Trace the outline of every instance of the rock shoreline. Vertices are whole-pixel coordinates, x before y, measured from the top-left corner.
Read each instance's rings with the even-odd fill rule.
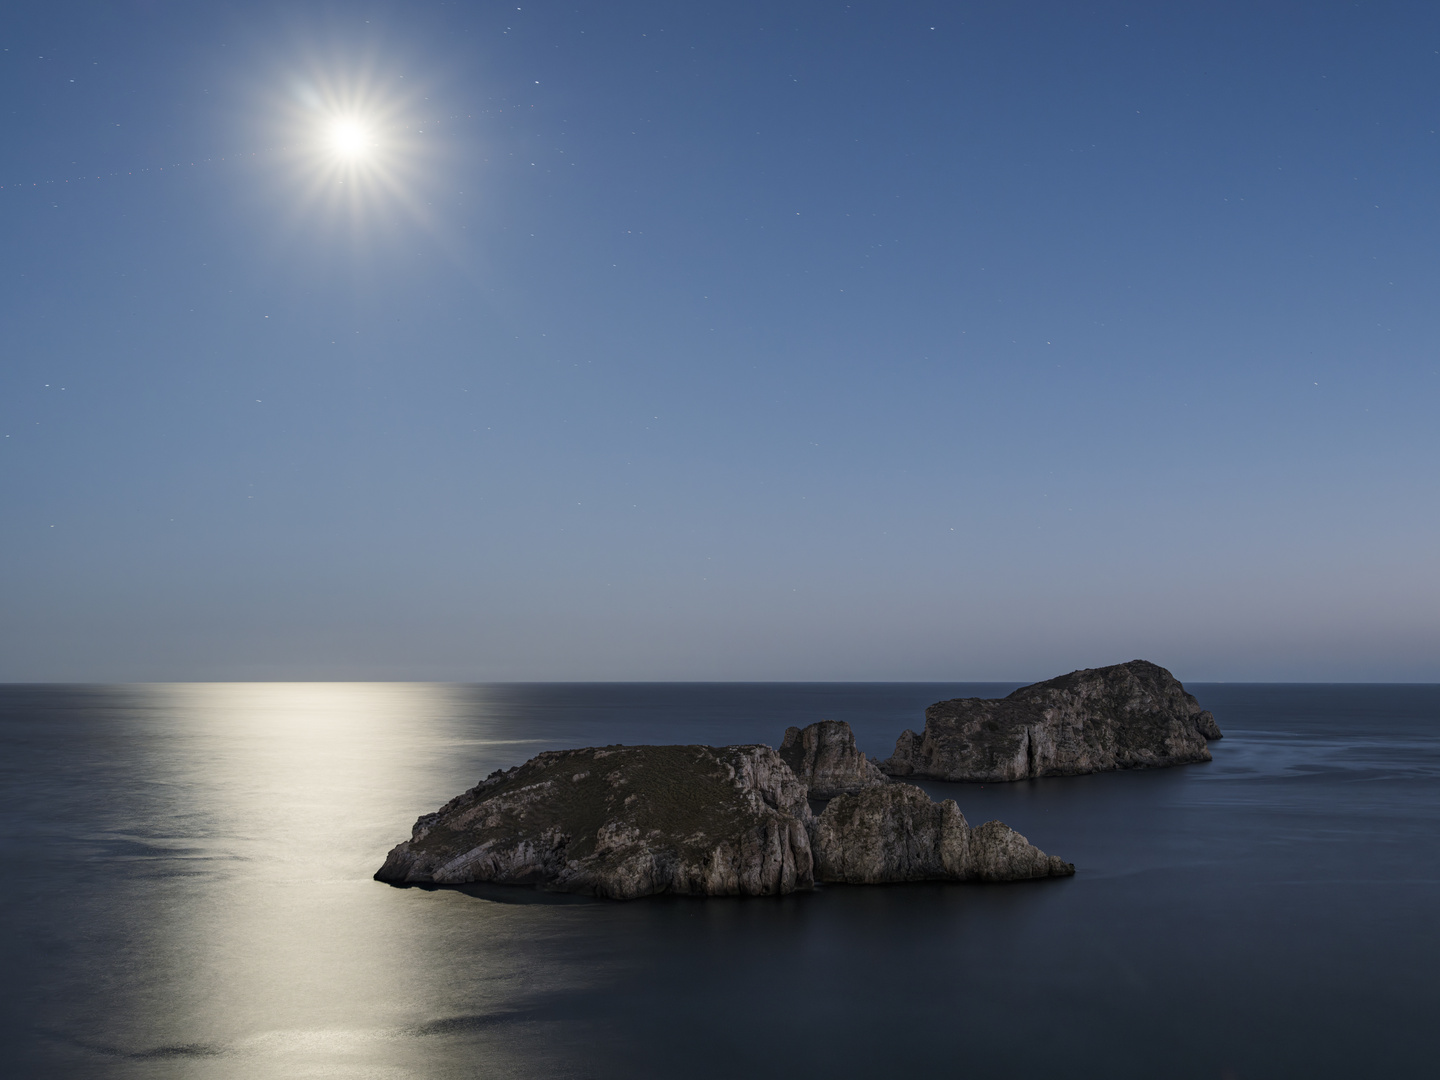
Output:
[[[375,878],[392,884],[457,885],[486,882],[622,899],[666,893],[700,896],[778,896],[814,888],[817,883],[875,884],[921,881],[1017,881],[1074,875],[1074,865],[1042,851],[998,820],[971,827],[953,799],[938,802],[902,777],[990,781],[1209,761],[1206,740],[1221,737],[1214,720],[1168,671],[1143,660],[1108,668],[1083,670],[1018,690],[1005,699],[958,699],[929,706],[923,733],[903,732],[891,757],[877,764],[858,750],[849,724],[829,720],[787,729],[778,751],[767,746],[608,746],[546,752],[488,778],[416,822],[411,837],[391,850]],[[809,800],[826,801],[817,814]]]
[[[614,899],[630,899],[662,893],[703,896],[767,896],[810,890],[818,882],[866,884],[936,880],[1005,881],[1071,875],[1075,867],[1034,848],[1025,838],[997,821],[971,829],[953,800],[936,803],[918,786],[891,782],[857,751],[848,724],[828,721],[786,733],[790,757],[832,797],[818,816],[809,805],[810,789],[781,754],[768,746],[613,746],[546,752],[510,770],[499,771],[415,824],[411,838],[392,849],[375,878],[395,884],[457,885],[481,882],[531,886]]]

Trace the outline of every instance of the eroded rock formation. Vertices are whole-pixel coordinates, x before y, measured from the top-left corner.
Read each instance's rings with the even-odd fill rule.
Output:
[[[854,793],[887,781],[885,774],[856,747],[853,733],[849,725],[843,721],[823,720],[803,728],[791,727],[786,730],[778,753],[801,781],[807,784],[811,798],[828,799],[841,794]]]
[[[1167,670],[1141,659],[1105,668],[1081,670],[1017,690],[1004,699],[967,698],[940,702],[927,708],[924,733],[903,732],[893,755],[879,766],[890,775],[971,781],[1005,781],[1044,776],[1071,775],[1118,769],[1164,766],[1212,760],[1206,741],[1222,737],[1214,720]]]
[[[1034,847],[1023,836],[996,820],[971,829],[953,799],[935,803],[921,788],[897,782],[834,798],[813,824],[811,834],[816,879],[823,882],[859,884],[932,880],[967,880],[1004,881],[1072,875],[1075,867]]]
[[[1074,868],[1041,852],[998,821],[971,830],[953,801],[934,804],[920,788],[878,780],[862,768],[837,768],[823,775],[863,778],[868,785],[856,793],[836,795],[818,819],[809,809],[807,788],[775,750],[764,746],[611,746],[544,753],[513,769],[498,772],[416,823],[411,838],[393,848],[375,878],[397,884],[461,884],[473,882],[526,885],[624,900],[664,892],[695,895],[775,895],[808,889],[820,881],[874,883],[925,880],[1016,880],[1072,873]],[[839,741],[854,746],[846,725]],[[855,763],[842,752],[834,760]]]
[[[621,746],[548,752],[508,771],[498,772],[417,822],[411,838],[392,849],[376,878],[387,882],[453,884],[476,882],[543,885],[557,890],[626,899],[665,892],[700,895],[773,895],[811,888],[813,879],[807,824],[811,817],[804,787],[773,749],[759,745],[716,748],[701,746]]]

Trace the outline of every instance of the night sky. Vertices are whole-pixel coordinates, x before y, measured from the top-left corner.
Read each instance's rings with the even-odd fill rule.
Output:
[[[0,159],[0,680],[221,679],[1030,679],[1145,656],[1188,680],[1440,680],[1440,186],[1440,8],[1431,3],[520,3],[57,3],[15,5],[0,23],[5,148]]]

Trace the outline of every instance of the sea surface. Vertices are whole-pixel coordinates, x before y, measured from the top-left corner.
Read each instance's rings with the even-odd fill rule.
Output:
[[[853,1076],[1054,1077],[1434,1077],[1440,1063],[1440,686],[1191,685],[1226,734],[1207,765],[993,785],[923,784],[936,797],[954,797],[972,824],[998,817],[1078,868],[1075,878],[1031,883],[832,887],[783,898],[605,902],[497,887],[467,891],[390,888],[370,876],[421,815],[490,773],[550,748],[617,743],[779,743],[785,727],[830,717],[850,722],[864,751],[883,757],[933,700],[1005,694],[1014,684],[642,684],[638,685],[181,684],[0,687],[1,994],[0,1069],[12,1077],[383,1078]]]

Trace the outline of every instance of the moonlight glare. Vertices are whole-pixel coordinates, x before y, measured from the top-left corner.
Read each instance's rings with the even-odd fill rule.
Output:
[[[373,147],[373,140],[368,125],[359,119],[343,118],[331,122],[327,131],[327,140],[334,153],[340,158],[352,161],[357,161],[369,155]]]
[[[396,222],[395,212],[413,221],[425,218],[425,178],[430,171],[426,145],[418,133],[426,126],[422,118],[423,92],[398,72],[385,72],[375,61],[358,61],[350,71],[338,71],[334,64],[311,66],[309,75],[288,78],[278,117],[280,141],[287,147],[286,198],[292,214],[291,231],[296,235],[323,221],[366,232],[384,222]]]

